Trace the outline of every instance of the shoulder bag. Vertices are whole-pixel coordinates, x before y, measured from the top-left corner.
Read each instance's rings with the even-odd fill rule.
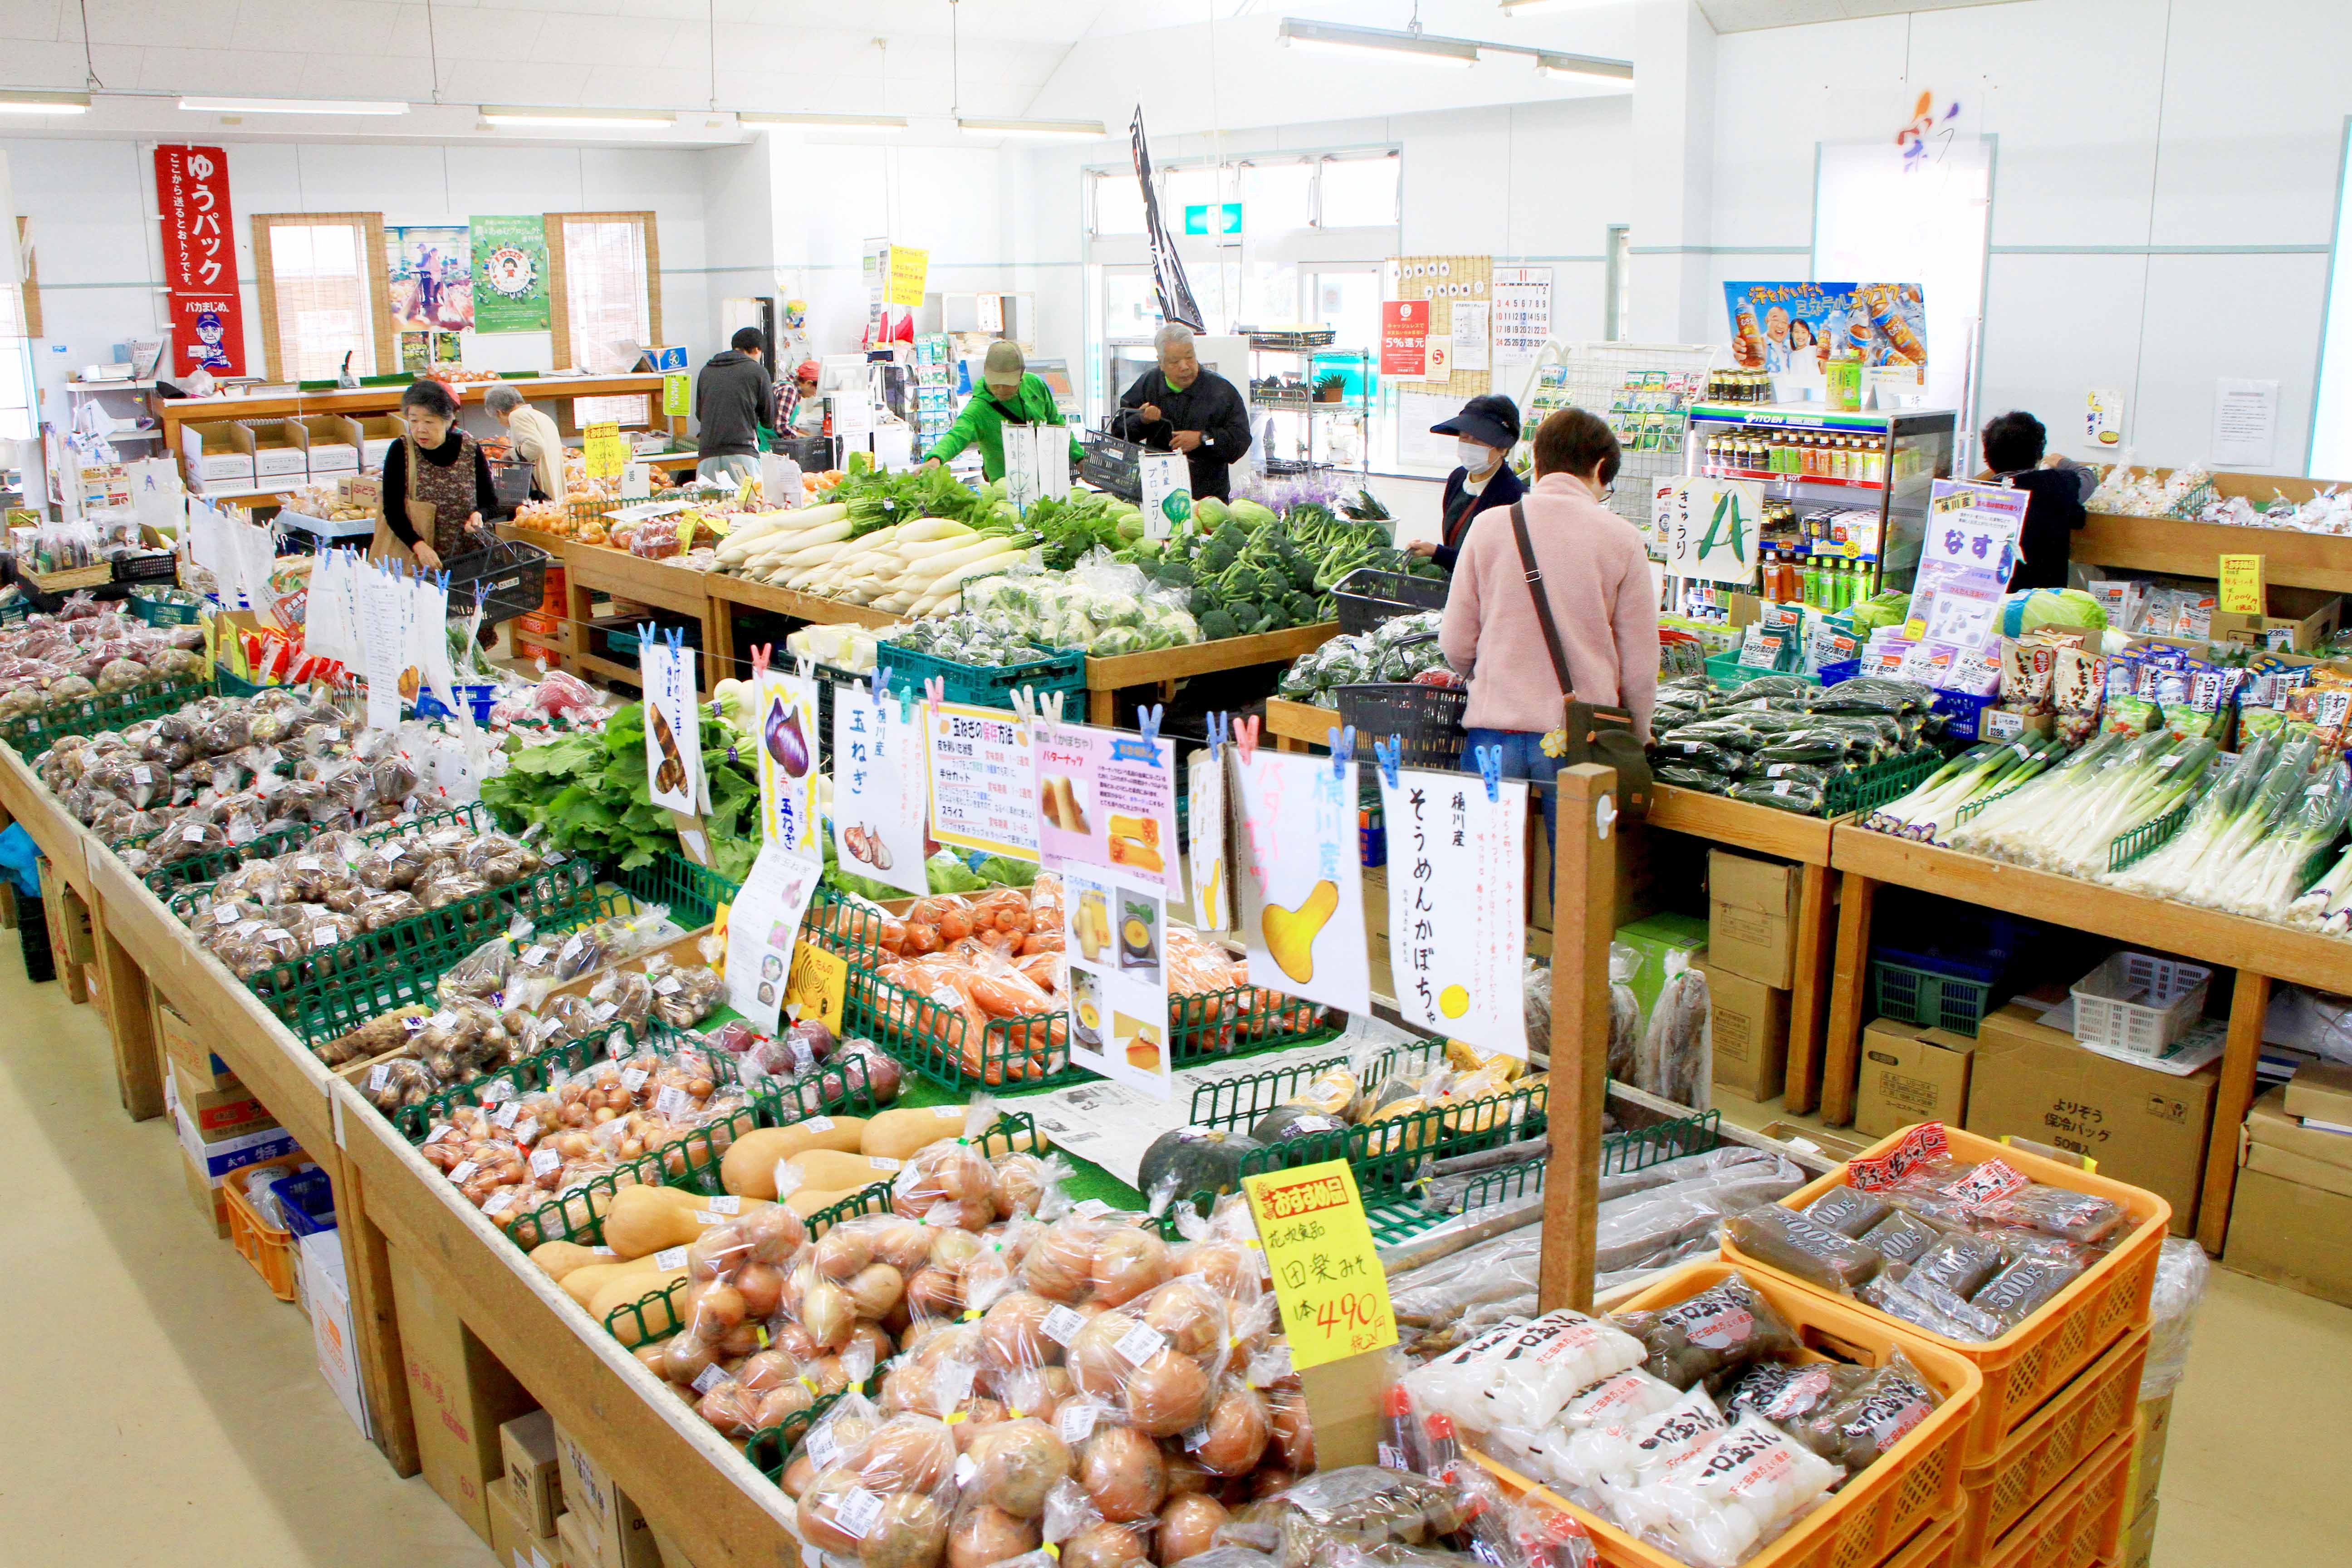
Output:
[[[1562,766],[1593,763],[1617,771],[1619,808],[1635,812],[1646,811],[1652,781],[1651,770],[1633,715],[1623,707],[1593,705],[1578,700],[1565,651],[1534,552],[1522,503],[1514,501],[1509,510],[1518,552],[1529,593],[1555,674],[1563,693],[1563,731],[1567,743],[1559,757]]]

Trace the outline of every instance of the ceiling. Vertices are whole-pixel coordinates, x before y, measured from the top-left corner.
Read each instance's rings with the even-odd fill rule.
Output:
[[[2015,0],[1696,0],[1717,33],[1748,31],[1849,19],[2011,3]]]

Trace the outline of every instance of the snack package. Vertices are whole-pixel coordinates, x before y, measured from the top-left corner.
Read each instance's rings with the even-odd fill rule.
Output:
[[[1733,1568],[1813,1509],[1840,1479],[1840,1470],[1758,1416],[1746,1414],[1727,1430],[1669,1465],[1652,1482],[1612,1497],[1621,1524],[1661,1541],[1693,1568]]]
[[[1733,1216],[1725,1223],[1725,1237],[1746,1252],[1780,1270],[1847,1294],[1882,1270],[1885,1259],[1872,1248],[1815,1221],[1807,1215],[1770,1205]]]
[[[1861,1373],[1860,1369],[1842,1368],[1841,1372],[1860,1373],[1838,1395],[1804,1411],[1776,1418],[1769,1410],[1759,1411],[1814,1453],[1854,1474],[1867,1468],[1942,1403],[1940,1397],[1899,1349],[1884,1365]]]
[[[1799,1343],[1795,1332],[1744,1277],[1737,1274],[1678,1304],[1653,1312],[1619,1314],[1616,1322],[1643,1342],[1649,1352],[1645,1368],[1663,1381],[1685,1389],[1706,1379],[1717,1386],[1727,1372],[1755,1359],[1781,1359],[1796,1353]]]

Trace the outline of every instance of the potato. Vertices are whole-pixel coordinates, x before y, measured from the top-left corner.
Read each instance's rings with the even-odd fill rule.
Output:
[[[782,1129],[755,1129],[736,1138],[721,1161],[721,1181],[729,1194],[772,1200],[775,1197],[774,1169],[777,1163],[812,1151],[858,1152],[867,1121],[855,1117],[815,1117]]]

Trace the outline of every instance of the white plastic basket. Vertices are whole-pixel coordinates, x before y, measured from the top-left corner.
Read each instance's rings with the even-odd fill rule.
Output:
[[[2075,1006],[2074,1034],[2084,1042],[2156,1058],[2189,1029],[2202,1015],[2212,971],[2203,965],[2124,951],[2112,955],[2071,989]]]

